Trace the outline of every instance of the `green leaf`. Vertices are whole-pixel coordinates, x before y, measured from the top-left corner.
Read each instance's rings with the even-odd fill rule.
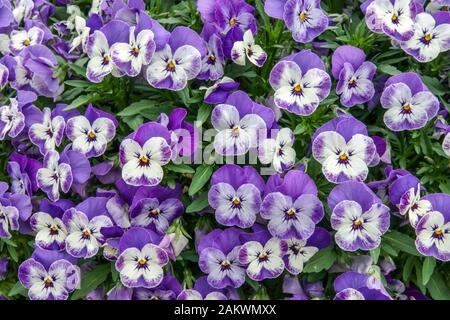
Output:
[[[206,192],[202,194],[189,205],[188,205],[186,209],[186,213],[192,213],[201,211],[209,205],[208,200],[208,195]]]
[[[14,246],[8,245],[7,244],[7,249],[12,260],[17,263],[18,261],[19,263],[19,259],[17,251]]]
[[[303,270],[304,273],[316,273],[330,268],[336,260],[337,257],[335,252],[334,251],[332,246],[331,246],[317,252],[306,264],[306,265]]]
[[[192,174],[196,171],[194,169],[189,166],[185,164],[178,164],[170,163],[165,166],[165,168],[166,168],[170,171],[178,173],[185,173]]]
[[[430,90],[433,94],[440,96],[443,96],[448,93],[448,89],[447,89],[435,78],[427,76],[421,76],[422,79],[425,84]]]
[[[413,256],[408,256],[403,267],[402,277],[404,282],[409,282],[412,272],[414,265],[415,259],[417,259]]]
[[[101,284],[105,281],[109,274],[111,270],[111,264],[103,264],[98,266],[84,275],[81,280],[81,285],[80,289],[75,290],[71,297],[71,300],[76,300],[82,298],[87,294],[94,290]]]
[[[381,250],[380,246],[379,246],[375,249],[370,251],[370,256],[372,257],[373,263],[373,264],[377,264]]]
[[[135,115],[135,116],[124,117],[123,120],[132,130],[136,130],[144,121],[144,119],[143,117],[139,115]]]
[[[440,273],[436,272],[434,272],[434,273],[428,282],[427,286],[426,286],[429,291],[432,298],[436,300],[450,300],[450,289],[446,283],[445,279],[444,279]]]
[[[423,264],[422,269],[422,281],[423,285],[427,285],[435,269],[436,263],[436,261],[434,257],[426,257]]]
[[[92,101],[92,100],[94,96],[93,94],[85,94],[87,95],[82,95],[73,100],[72,103],[67,106],[63,111],[67,111],[70,110],[75,109],[83,105],[87,104]]]
[[[23,286],[18,280],[13,287],[11,289],[8,294],[8,296],[12,296],[19,295],[26,297],[27,297],[28,293],[28,290],[24,287]]]
[[[90,84],[89,82],[82,80],[67,80],[63,82],[65,84],[72,87],[79,88],[85,88],[89,86]]]
[[[402,72],[395,67],[390,65],[381,64],[377,67],[380,72],[390,75],[396,75]]]
[[[133,103],[128,106],[118,113],[116,114],[119,116],[123,116],[121,117],[127,116],[131,116],[139,114],[144,110],[146,109],[153,108],[151,107],[156,105],[154,101],[144,99]]]
[[[420,253],[417,250],[415,246],[414,240],[407,235],[397,231],[393,230],[383,235],[383,240],[390,244],[393,247],[399,250],[412,255],[416,256],[421,257]]]
[[[204,104],[202,104],[199,109],[197,115],[197,120],[200,124],[200,125],[204,123],[209,117],[212,109],[211,106]]]
[[[73,72],[79,76],[85,77],[86,75],[86,68],[77,64],[68,64],[68,66]]]
[[[191,183],[189,189],[189,193],[187,193],[191,196],[197,193],[209,180],[213,172],[213,168],[211,165],[203,164],[198,167],[194,175]]]
[[[179,256],[177,260],[184,260],[194,262],[198,262],[198,258],[199,258],[198,254],[193,250],[189,250],[187,251],[183,251]]]

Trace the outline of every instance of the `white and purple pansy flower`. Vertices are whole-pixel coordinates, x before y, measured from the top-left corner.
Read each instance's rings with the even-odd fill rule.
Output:
[[[446,15],[436,14],[435,16],[428,13],[421,13],[416,16],[414,27],[415,32],[412,38],[405,42],[400,43],[401,48],[420,62],[428,62],[433,60],[442,52],[448,51],[450,48],[450,15]]]
[[[250,29],[244,32],[243,41],[235,41],[231,51],[231,58],[233,62],[239,65],[245,65],[246,57],[250,62],[258,67],[262,67],[267,59],[267,55],[265,51],[258,45],[255,42],[252,31]]]
[[[140,287],[149,288],[155,288],[163,281],[164,275],[162,267],[167,264],[169,259],[165,250],[154,244],[154,236],[151,231],[141,228],[136,227],[129,230],[123,235],[120,241],[120,254],[115,264],[115,266],[120,275],[120,279],[123,285],[129,288],[136,288]]]
[[[295,139],[294,134],[291,129],[287,128],[281,128],[276,134],[274,139],[270,138],[262,141],[258,148],[258,157],[261,163],[266,164],[271,164],[276,172],[282,172],[289,169],[293,166],[295,162],[296,152],[292,147]]]
[[[419,221],[416,226],[416,246],[418,251],[425,256],[431,256],[442,261],[450,261],[450,195],[446,194],[429,194],[422,199],[431,202],[433,211],[426,213]]]
[[[325,66],[318,56],[308,50],[304,50],[296,54],[286,57],[275,65],[271,71],[269,80],[270,84],[275,91],[274,98],[274,102],[278,107],[299,115],[306,116],[312,114],[317,108],[320,102],[324,100],[329,95],[331,86],[331,80],[329,76],[325,71]]]
[[[182,215],[184,211],[184,207],[182,203],[179,199],[181,190],[179,186],[174,190],[158,186],[152,186],[154,187],[142,188],[136,192],[129,210],[131,221],[131,225],[137,227],[142,227],[150,229],[159,234],[164,235],[170,225],[174,220]]]
[[[373,97],[375,93],[375,89],[372,80],[376,72],[376,66],[371,62],[365,60],[366,56],[362,50],[352,46],[347,45],[337,48],[332,57],[332,71],[333,75],[338,81],[336,89],[336,93],[341,95],[340,100],[343,105],[347,107],[350,107],[370,101]]]
[[[416,187],[412,187],[401,196],[400,201],[398,205],[399,213],[404,216],[407,215],[409,219],[411,226],[415,228],[421,217],[427,213],[433,210],[431,203],[427,200],[421,199],[420,194],[421,188],[420,183]]]
[[[18,54],[26,47],[41,44],[43,40],[44,36],[44,31],[36,26],[26,30],[20,30],[22,31],[14,30],[12,31],[10,37],[11,38],[9,47],[10,51],[14,54]]]
[[[12,230],[19,230],[19,210],[15,207],[10,205],[6,205],[0,204],[0,238],[5,238],[9,239],[12,236],[10,232]]]
[[[128,184],[135,186],[153,186],[159,184],[163,177],[163,171],[162,166],[170,162],[172,153],[170,146],[170,135],[167,128],[157,123],[150,122],[141,126],[132,134],[123,140],[120,146],[119,159],[123,166],[122,171],[122,178]]]
[[[211,187],[208,193],[208,201],[210,205],[215,211],[215,217],[218,223],[227,226],[238,226],[242,228],[247,228],[252,226],[255,222],[257,213],[259,212],[261,203],[261,191],[264,187],[264,183],[261,177],[253,167],[246,166],[242,168],[236,165],[230,165],[223,166],[213,174],[211,182]]]
[[[445,135],[442,145],[442,148],[444,152],[447,156],[448,157],[450,157],[450,132]]]
[[[30,259],[26,260],[19,266],[18,277],[21,284],[28,289],[28,297],[32,300],[67,300],[70,293],[79,287],[80,283],[80,271],[78,267],[72,263],[76,262],[67,253],[45,250],[37,248]]]
[[[390,78],[386,83],[382,94],[380,100],[382,107],[387,110],[383,118],[384,122],[389,129],[393,131],[415,130],[424,127],[428,121],[435,117],[439,109],[439,101],[422,83],[418,75],[414,73],[404,73]]]
[[[352,271],[347,271],[336,278],[334,282],[334,288],[336,292],[335,300],[393,300],[380,280],[372,276]]]
[[[101,232],[101,228],[114,226],[110,218],[101,212],[92,212],[83,213],[78,207],[83,206],[81,202],[77,207],[77,208],[71,208],[65,211],[62,220],[67,228],[66,249],[67,252],[74,257],[81,258],[89,258],[95,256],[104,240],[104,238]],[[89,201],[99,201],[97,198],[88,198]]]
[[[347,181],[340,184],[331,191],[328,200],[328,204],[332,212],[330,220],[332,228],[337,231],[335,235],[335,240],[338,246],[346,251],[367,250],[372,250],[376,248],[380,245],[382,235],[388,230],[390,223],[390,208],[383,204],[379,198],[362,182]]]
[[[313,139],[312,150],[313,156],[322,166],[322,171],[325,176],[330,182],[337,183],[348,180],[363,181],[367,178],[368,172],[368,165],[370,165],[376,154],[376,148],[372,138],[360,133],[353,135],[348,142],[340,133],[333,131],[323,131]]]
[[[271,238],[266,242],[264,246],[258,241],[250,241],[243,244],[239,251],[239,262],[243,265],[247,266],[246,272],[250,279],[257,281],[261,281],[265,279],[269,279],[278,278],[284,270],[285,266],[283,258],[287,250],[287,243],[284,241],[277,238]]]
[[[168,43],[160,50],[155,53],[151,62],[147,69],[146,78],[150,85],[159,89],[167,89],[177,91],[182,90],[186,85],[188,80],[194,79],[200,73],[202,66],[202,58],[207,54],[202,40],[199,35],[189,28],[179,26],[174,29],[171,34]]]
[[[0,107],[0,140],[4,140],[7,135],[12,138],[18,136],[25,127],[25,117],[19,105],[18,101],[14,98],[12,98],[9,105],[4,105]]]
[[[220,155],[242,155],[247,153],[250,148],[256,148],[259,141],[267,137],[267,130],[272,127],[274,120],[274,114],[272,110],[264,106],[254,103],[247,94],[241,91],[236,91],[227,98],[225,104],[219,104],[213,109],[211,117],[211,122],[213,126],[218,132],[215,137],[214,142],[215,151]]]
[[[9,77],[9,70],[4,64],[0,63],[0,90],[2,90],[6,85],[8,81]]]
[[[67,235],[67,231],[65,226],[62,220],[58,217],[52,217],[49,213],[43,212],[37,212],[32,215],[30,219],[30,225],[32,230],[36,232],[35,242],[37,246],[43,249],[54,250],[65,250],[65,240]]]
[[[66,123],[63,117],[59,115],[52,117],[52,112],[50,108],[44,108],[42,118],[42,122],[34,123],[29,129],[28,134],[30,141],[38,147],[41,154],[45,155],[48,151],[53,150],[61,144],[63,136]]]
[[[204,102],[210,104],[216,104],[225,103],[228,97],[233,91],[239,87],[239,83],[228,77],[224,76],[223,78],[215,82],[212,86],[206,88],[204,87],[200,89],[206,89],[204,98]]]
[[[223,76],[224,72],[224,63],[225,63],[223,50],[222,47],[222,41],[219,35],[215,33],[216,29],[211,25],[205,25],[201,34],[205,41],[204,43],[206,48],[207,54],[203,57],[201,70],[197,78],[201,80],[210,80],[215,81],[219,79]]]
[[[269,179],[268,185],[272,185],[272,181],[280,180],[275,188],[266,188],[265,192],[266,194],[262,203],[260,213],[262,218],[269,220],[267,227],[272,236],[282,239],[296,238],[303,240],[307,240],[314,232],[316,224],[321,221],[324,215],[324,211],[323,206],[317,196],[317,189],[312,179],[302,171],[298,170],[291,170],[282,178],[277,175]]]
[[[199,291],[192,289],[185,289],[177,296],[177,300],[228,300],[228,299],[223,293],[216,291],[214,291],[209,293],[203,297],[201,293]]]
[[[135,27],[131,27],[129,33],[129,43],[115,43],[111,48],[111,57],[116,66],[123,72],[132,77],[137,76],[141,71],[142,67],[148,65],[152,59],[156,47],[153,31],[148,29],[142,30],[138,33],[136,32]]]
[[[50,150],[45,154],[44,159],[44,163],[42,168],[38,169],[36,177],[38,187],[48,194],[47,195],[51,201],[58,201],[60,194],[60,189],[65,193],[67,193],[72,185],[73,181],[73,177],[71,167],[68,163],[62,163],[60,160],[60,156],[57,151]]]
[[[365,14],[365,19],[368,27],[371,31],[379,33],[384,33],[393,38],[400,41],[408,41],[414,34],[414,21],[417,11],[413,0],[374,0],[367,8]]]

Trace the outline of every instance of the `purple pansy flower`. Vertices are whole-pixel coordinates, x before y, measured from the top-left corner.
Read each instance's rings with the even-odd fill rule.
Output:
[[[427,200],[421,199],[420,194],[421,188],[420,183],[416,187],[412,187],[401,196],[400,201],[398,205],[399,213],[404,216],[407,215],[409,219],[411,226],[415,228],[422,216],[429,212],[433,210],[431,203]]]
[[[259,45],[255,44],[255,42],[252,31],[249,29],[244,33],[242,41],[235,41],[232,48],[231,53],[231,58],[233,62],[239,65],[245,65],[245,57],[253,64],[261,68],[265,62],[267,58],[267,54]]]
[[[75,262],[70,256],[65,253],[45,250],[37,248],[30,259],[25,260],[19,267],[18,274],[19,281],[24,287],[28,289],[28,295],[31,300],[66,300],[71,292],[78,288],[80,283],[80,269],[73,263]]]
[[[287,250],[287,243],[277,238],[271,238],[266,242],[264,246],[258,241],[249,241],[242,245],[238,254],[240,263],[247,266],[246,272],[250,279],[257,281],[261,281],[268,278],[270,279],[278,277],[283,272],[285,265],[282,258]]]
[[[335,300],[392,300],[392,299],[384,287],[381,281],[372,276],[366,275],[351,271],[349,271],[342,274],[335,279],[334,286],[336,293]]]
[[[210,80],[215,81],[223,77],[224,71],[224,63],[225,63],[223,50],[222,47],[222,41],[219,35],[215,33],[215,28],[211,25],[205,25],[202,32],[202,36],[205,40],[204,44],[207,52],[207,54],[203,57],[201,70],[197,78],[201,80]]]
[[[307,240],[314,233],[315,225],[322,220],[324,213],[323,206],[317,196],[317,190],[312,179],[302,171],[296,170],[290,170],[284,177],[281,183],[269,193],[267,193],[261,205],[261,217],[269,220],[267,228],[272,235],[285,240],[293,237],[302,240]],[[273,180],[278,178],[274,176]],[[269,180],[268,184],[272,183]]]
[[[256,219],[256,215],[259,211],[261,202],[261,191],[264,187],[264,182],[261,177],[254,168],[249,166],[241,167],[232,164],[223,166],[213,174],[211,181],[211,187],[208,193],[208,201],[211,207],[215,209],[215,215],[216,219],[220,224],[228,226],[238,226],[242,228],[252,227]]]
[[[413,0],[375,0],[369,4],[366,10],[365,15],[366,22],[369,29],[374,32],[380,33],[384,32],[389,36],[400,41],[408,41],[414,34],[414,20],[416,13],[416,8]]]
[[[5,238],[9,239],[12,236],[10,232],[12,230],[19,230],[19,210],[15,206],[7,205],[0,203],[0,238]]]
[[[11,192],[14,194],[25,194],[31,197],[33,192],[37,191],[38,189],[36,178],[37,170],[42,167],[42,164],[35,159],[29,158],[14,151],[10,156],[7,169],[10,178],[11,188]]]
[[[431,256],[442,261],[450,261],[450,195],[444,194],[431,194],[424,197],[423,200],[430,201],[433,211],[427,213],[421,218],[416,226],[416,246],[418,251],[425,256]]]
[[[180,284],[177,279],[169,274],[166,274],[160,285],[152,289],[142,288],[135,288],[133,291],[133,299],[140,300],[175,300],[177,296],[181,293],[182,289]]]
[[[442,145],[442,148],[445,154],[449,157],[450,157],[450,132],[445,135]]]
[[[58,217],[54,217],[48,213],[44,212],[37,212],[32,215],[30,219],[30,225],[32,230],[36,232],[35,240],[36,246],[43,249],[52,250],[65,250],[65,240],[67,235],[67,231],[65,226],[62,220]]]
[[[380,199],[362,182],[347,181],[340,184],[331,191],[328,198],[328,205],[332,211],[331,218],[331,225],[333,229],[337,231],[335,235],[335,240],[338,246],[346,251],[367,250],[371,250],[377,248],[381,241],[381,236],[388,230],[390,222],[390,211],[388,207],[382,203]]]
[[[139,32],[136,32],[135,27],[131,27],[129,32],[130,38],[128,43],[115,43],[111,48],[111,57],[116,66],[123,72],[132,77],[137,76],[140,72],[143,66],[148,65],[152,59],[156,46],[154,39],[154,33],[150,30],[143,30]]]
[[[117,270],[120,274],[120,278],[123,285],[130,288],[139,288],[137,287],[152,288],[157,287],[163,280],[164,276],[162,267],[168,263],[168,254],[162,249],[154,244],[157,237],[150,231],[142,228],[131,228],[123,235],[120,241],[120,255],[117,260],[115,265]]]
[[[6,85],[8,81],[9,77],[9,70],[5,65],[0,63],[0,90],[2,90]]]
[[[383,121],[389,129],[393,131],[414,130],[424,127],[428,121],[432,119],[437,113],[439,109],[439,101],[423,84],[419,76],[414,73],[404,73],[392,77],[386,82],[384,90],[380,99],[381,104],[383,108],[388,109],[384,115]]]
[[[66,251],[71,255],[78,258],[89,258],[95,256],[104,240],[104,235],[100,232],[102,228],[111,227],[113,224],[106,211],[106,204],[107,198],[92,197],[85,200],[79,204],[74,208],[70,208],[63,213],[62,220],[67,228]]]
[[[229,228],[222,231],[217,229],[206,235],[201,239],[197,249],[199,253],[199,267],[203,272],[208,274],[207,281],[209,285],[216,289],[222,289],[229,286],[237,288],[243,285],[245,281],[245,269],[240,263],[238,259],[238,254],[241,243],[238,236],[244,231],[234,228]]]
[[[17,30],[13,30],[10,37],[11,37],[9,48],[12,53],[16,55],[20,53],[25,47],[29,46],[38,45],[42,43],[44,35],[44,31],[37,27],[33,27],[28,30],[23,30],[19,31]]]
[[[158,123],[150,122],[141,126],[132,134],[122,141],[119,152],[119,160],[123,166],[122,171],[122,177],[125,182],[133,186],[153,186],[159,184],[163,177],[163,171],[162,166],[166,164],[170,161],[172,154],[170,146],[170,134],[166,127]]]
[[[262,141],[258,148],[258,157],[262,164],[271,164],[276,172],[282,172],[289,169],[293,166],[295,162],[296,152],[292,147],[295,139],[294,134],[291,129],[287,128],[281,128],[276,134],[274,139],[270,138]]]
[[[12,98],[9,105],[4,105],[0,107],[0,140],[4,140],[7,135],[12,138],[18,136],[25,127],[25,117],[19,105],[18,101],[14,98]]]
[[[213,109],[211,117],[211,122],[213,126],[218,132],[215,137],[214,142],[215,151],[220,155],[242,155],[248,152],[250,148],[256,148],[258,144],[258,139],[266,138],[268,129],[272,127],[274,120],[274,114],[272,110],[266,107],[253,102],[247,94],[242,91],[236,91],[228,97],[225,104],[219,104]]]
[[[177,91],[184,89],[188,80],[194,79],[200,73],[202,64],[202,57],[206,55],[206,50],[199,35],[189,28],[178,26],[172,32],[168,42],[163,49],[156,52],[147,70],[146,77],[150,85],[159,89],[167,89]]]
[[[426,13],[421,13],[416,16],[414,27],[415,32],[412,38],[405,42],[400,43],[402,48],[420,62],[428,62],[433,60],[442,52],[448,51],[450,48],[450,13],[445,14],[445,13],[439,15],[445,19],[435,19],[433,15]]]
[[[64,193],[67,193],[72,185],[73,181],[73,176],[71,168],[69,164],[61,162],[58,152],[51,150],[46,153],[44,157],[44,164],[43,168],[38,169],[36,177],[37,183],[39,188],[46,192],[49,199],[56,202],[59,198],[60,193],[59,192],[60,188]]]
[[[294,40],[301,43],[308,43],[325,31],[330,21],[323,11],[320,6],[320,0],[266,0],[264,6],[265,12],[270,16],[277,19],[283,19],[291,32]]]
[[[371,62],[365,61],[366,57],[365,53],[360,49],[349,45],[345,45],[336,49],[332,57],[332,71],[333,75],[338,81],[336,89],[336,93],[341,95],[340,100],[343,105],[347,107],[350,107],[370,101],[373,97],[375,93],[374,84],[371,82],[376,72],[376,66]]]
[[[61,144],[66,124],[64,118],[59,115],[52,117],[52,111],[48,108],[44,108],[43,113],[42,122],[33,124],[30,128],[28,132],[29,137],[31,142],[37,146],[38,146],[40,153],[44,156],[49,150],[54,150]]]
[[[228,299],[223,293],[215,291],[209,293],[203,297],[201,293],[199,291],[192,289],[185,289],[177,296],[177,300],[228,300]]]
[[[331,86],[331,80],[329,76],[325,71],[325,67],[323,63],[317,55],[308,50],[304,50],[298,53],[288,56],[274,66],[270,74],[269,82],[275,91],[274,98],[275,104],[279,107],[293,113],[304,116],[312,114],[317,108],[320,102],[324,100],[329,95]]]
[[[227,99],[231,92],[239,87],[239,83],[230,78],[225,76],[210,87],[206,88],[206,90],[204,98],[204,102],[210,104],[216,104],[225,103]]]

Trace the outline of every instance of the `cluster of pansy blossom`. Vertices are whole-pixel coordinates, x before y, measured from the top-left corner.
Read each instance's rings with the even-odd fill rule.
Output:
[[[0,279],[9,285],[0,285],[0,299],[24,297],[34,300],[96,299],[127,300],[324,299],[353,300],[429,299],[449,288],[428,289],[424,275],[436,285],[450,257],[450,196],[445,174],[429,177],[430,167],[419,168],[424,162],[448,171],[450,154],[450,132],[446,80],[432,77],[449,68],[443,53],[450,49],[449,0],[370,0],[347,7],[342,14],[335,14],[329,0],[268,0],[257,4],[244,0],[197,0],[189,15],[171,22],[166,13],[148,11],[148,4],[142,0],[98,0],[78,6],[69,1],[0,0],[0,135],[3,172],[0,184]],[[343,24],[353,25],[349,9],[362,18],[355,34],[367,27],[367,39],[376,49],[338,32],[349,32]],[[104,276],[104,281],[87,292],[82,279]],[[386,57],[394,62],[423,62],[399,69],[387,67]],[[195,162],[209,150],[217,163]],[[396,51],[383,57],[384,49]],[[209,128],[212,138],[201,133]]]

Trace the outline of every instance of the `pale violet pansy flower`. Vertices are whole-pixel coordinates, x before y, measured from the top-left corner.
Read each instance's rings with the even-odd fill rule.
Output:
[[[88,157],[96,157],[102,155],[105,151],[108,143],[114,138],[116,129],[113,121],[106,117],[100,117],[94,120],[92,124],[86,117],[79,115],[81,116],[72,117],[67,121],[66,132],[67,137],[73,142],[72,147],[73,150],[83,153]]]
[[[444,138],[442,145],[442,148],[444,152],[447,156],[448,157],[450,157],[450,133],[447,133],[445,137]]]
[[[8,238],[8,240],[12,236],[10,232],[12,230],[19,230],[19,212],[17,208],[13,206],[5,206],[1,204],[0,205],[0,238]]]
[[[283,128],[278,131],[274,139],[267,139],[263,140],[258,149],[258,156],[261,163],[266,164],[272,164],[273,168],[278,172],[282,172],[290,168],[294,165],[295,161],[296,153],[292,147],[294,142],[294,135],[291,129],[287,128]]]
[[[227,104],[220,104],[213,109],[211,117],[211,122],[213,126],[218,132],[215,137],[214,142],[214,147],[217,153],[221,155],[242,155],[248,152],[249,148],[256,148],[258,137],[265,136],[266,130],[266,125],[263,119],[258,114],[247,114],[241,118],[238,110],[235,106]]]
[[[410,40],[401,43],[402,48],[420,62],[428,62],[433,60],[442,52],[444,52],[450,49],[450,24],[446,23],[437,25],[435,20],[431,14],[425,13],[421,13],[416,16],[414,27],[414,34]]]
[[[5,105],[0,107],[0,141],[5,139],[6,135],[12,138],[18,136],[25,126],[25,117],[20,108],[18,102],[15,98],[12,98],[9,105]]]
[[[81,46],[82,50],[86,52],[86,46],[90,33],[90,29],[91,28],[86,25],[86,20],[82,17],[77,15],[74,19],[74,24],[76,35],[73,39],[70,46],[69,53],[70,53],[74,50],[80,46]]]
[[[242,41],[235,41],[232,48],[231,53],[231,58],[233,62],[239,65],[245,65],[246,57],[253,64],[259,67],[262,67],[266,60],[267,56],[266,52],[260,46],[256,44],[251,29],[249,29],[244,33]]]
[[[21,52],[25,47],[40,44],[42,43],[44,35],[44,31],[37,27],[33,27],[28,30],[12,30],[10,37],[10,44],[9,48],[12,53],[17,54]]]
[[[411,188],[401,196],[399,204],[398,203],[399,213],[403,216],[408,216],[411,226],[415,228],[420,218],[428,212],[433,211],[431,203],[427,200],[421,199],[420,194],[420,184],[415,188]]]
[[[9,70],[5,65],[0,63],[0,90],[2,90],[6,85],[8,81],[9,77]]]
[[[44,108],[43,113],[43,118],[41,123],[34,123],[30,128],[28,132],[29,137],[31,142],[37,146],[38,146],[40,153],[44,155],[51,150],[55,150],[55,148],[61,144],[64,132],[65,126],[65,121],[63,117],[58,115],[52,118],[50,108]]]
[[[12,12],[15,22],[19,23],[20,24],[22,20],[29,18],[30,18],[35,4],[33,0],[20,0],[16,2],[15,3],[15,7]]]
[[[177,300],[228,300],[227,296],[225,296],[222,292],[216,291],[211,292],[209,293],[203,297],[201,293],[199,291],[192,289],[183,289],[177,297]]]
[[[73,177],[71,168],[69,164],[65,163],[60,163],[60,157],[57,151],[50,150],[45,154],[44,159],[44,166],[37,171],[36,179],[38,187],[48,194],[47,195],[51,201],[58,201],[60,194],[60,188],[64,193],[68,192],[73,182]]]
[[[239,261],[242,265],[246,265],[246,272],[250,279],[257,281],[261,281],[265,279],[277,278],[284,271],[285,265],[282,258],[285,254],[287,250],[287,243],[277,238],[270,238],[264,246],[257,241],[249,241],[242,245],[239,251]]]
[[[113,223],[109,217],[105,215],[99,215],[95,216],[91,219],[84,213],[74,208],[70,208],[64,212],[62,219],[67,229],[66,248],[67,253],[77,258],[90,258],[97,254],[99,249],[104,242],[104,238],[100,231],[104,227],[112,227]]]
[[[306,240],[302,240],[294,238],[291,238],[286,241],[288,249],[287,250],[285,260],[285,265],[286,269],[289,273],[297,275],[303,271],[304,265],[307,262],[319,251],[319,248],[312,246],[308,246]]]
[[[67,231],[65,226],[62,220],[57,217],[53,217],[49,214],[44,212],[37,212],[32,215],[30,219],[30,225],[32,230],[36,232],[35,241],[36,245],[42,249],[53,250],[65,250],[65,240],[67,235]]]
[[[133,77],[138,75],[141,71],[142,67],[149,64],[155,52],[156,45],[154,39],[154,35],[152,31],[148,29],[140,31],[136,36],[135,33],[135,27],[131,27],[129,33],[129,43],[116,42],[111,48],[111,57],[113,61],[118,68],[129,76]]]
[[[104,77],[113,72],[116,68],[111,58],[109,44],[107,38],[103,32],[99,30],[95,30],[93,34],[91,34],[87,41],[86,48],[86,53],[90,59],[87,65],[86,77],[92,82],[97,83],[102,81]]]
[[[128,248],[123,251],[118,258],[115,264],[117,271],[119,272],[121,281],[124,286],[131,288],[140,287],[149,288],[153,288],[159,285],[162,281],[164,276],[162,267],[168,263],[168,256],[165,250],[151,243],[148,243],[140,249],[133,247]]]
[[[372,161],[375,156],[376,150],[376,146],[371,138],[362,134],[355,134],[347,143],[342,135],[334,131],[326,131],[319,134],[314,140],[312,146],[312,150],[313,156],[318,162],[322,164],[322,171],[326,178],[331,182],[336,183],[348,180],[364,181],[367,177],[368,173],[368,166]]]

